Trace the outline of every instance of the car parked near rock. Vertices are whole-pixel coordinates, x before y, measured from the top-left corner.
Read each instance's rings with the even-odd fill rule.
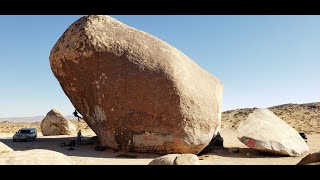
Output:
[[[13,137],[13,141],[16,142],[17,140],[22,141],[28,141],[28,142],[32,140],[36,140],[37,134],[37,132],[36,128],[23,128],[18,131],[17,131]]]

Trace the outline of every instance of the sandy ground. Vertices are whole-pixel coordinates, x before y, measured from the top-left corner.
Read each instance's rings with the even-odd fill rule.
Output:
[[[76,163],[74,164],[83,165],[146,165],[155,158],[161,156],[156,154],[138,153],[114,152],[110,149],[103,151],[94,151],[97,144],[89,145],[77,145],[74,150],[68,150],[69,147],[60,145],[64,142],[68,143],[72,140],[76,140],[76,136],[42,136],[41,132],[38,133],[38,137],[36,141],[26,142],[13,142],[12,139],[13,133],[0,131],[0,141],[11,148],[15,151],[22,151],[38,149],[45,149],[55,151],[66,155]],[[221,134],[224,139],[224,149],[218,149],[211,153],[199,156],[201,166],[202,165],[293,165],[300,161],[306,154],[300,157],[276,157],[262,155],[248,148],[239,141],[236,136],[237,135],[235,131],[231,130],[222,129]],[[320,134],[314,134],[308,135],[308,143],[310,148],[310,152],[315,152],[320,151]],[[84,138],[88,139],[95,135],[89,128],[83,131]],[[8,157],[8,153],[0,154],[0,159]],[[230,151],[239,148],[239,153],[234,153]],[[130,156],[132,157],[116,157],[122,155]]]
[[[160,156],[155,154],[136,153],[114,152],[110,149],[103,151],[94,151],[97,144],[89,145],[78,145],[72,150],[68,150],[69,146],[61,146],[61,143],[68,143],[72,140],[77,140],[76,136],[63,135],[59,136],[42,136],[41,132],[39,132],[36,141],[24,142],[13,142],[12,139],[13,133],[0,133],[0,142],[1,142],[11,148],[15,151],[23,151],[37,149],[45,149],[58,152],[66,155],[76,163],[74,164],[83,165],[146,165],[153,159]],[[90,130],[82,132],[84,139],[88,139],[96,135]],[[8,155],[8,153],[0,154],[0,159]],[[115,157],[121,155],[130,155],[133,157]]]

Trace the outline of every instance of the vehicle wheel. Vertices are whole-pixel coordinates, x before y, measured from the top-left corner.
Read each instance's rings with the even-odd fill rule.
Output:
[[[16,142],[16,139],[13,139],[13,142]]]
[[[27,139],[27,142],[31,141],[30,140],[29,136]]]
[[[37,138],[33,138],[33,141],[37,140],[35,139]]]

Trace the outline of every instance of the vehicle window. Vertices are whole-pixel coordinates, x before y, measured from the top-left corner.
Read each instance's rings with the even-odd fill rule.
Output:
[[[30,130],[20,130],[19,133],[30,133]]]

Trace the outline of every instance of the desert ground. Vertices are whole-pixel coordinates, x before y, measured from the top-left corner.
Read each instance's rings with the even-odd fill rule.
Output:
[[[118,151],[116,152],[110,149],[103,151],[95,151],[97,144],[83,145],[78,145],[72,150],[68,150],[69,146],[62,146],[61,143],[68,143],[72,140],[77,140],[76,135],[46,136],[42,136],[40,129],[40,122],[0,122],[0,141],[17,152],[21,151],[20,156],[19,153],[9,156],[10,153],[4,153],[0,154],[0,164],[16,164],[16,160],[23,157],[22,152],[29,150],[44,149],[61,153],[69,158],[73,162],[70,164],[83,165],[146,165],[155,158],[161,156],[157,154],[139,153],[131,153]],[[223,113],[221,134],[224,139],[224,148],[218,148],[209,153],[199,156],[200,164],[203,165],[294,165],[309,153],[299,157],[289,157],[269,156],[263,155],[247,147],[238,140],[236,130],[239,124],[250,113],[251,109],[240,109],[238,110],[228,111]],[[297,106],[291,104],[269,108],[281,114],[283,119],[299,131],[305,131],[308,138],[308,144],[310,148],[310,153],[316,152],[320,151],[319,114],[319,102],[316,109],[314,105],[304,106]],[[38,137],[36,141],[26,142],[13,142],[12,139],[14,132],[23,127],[34,127],[38,129]],[[87,125],[84,121],[79,122],[72,121],[81,130],[85,139],[89,139],[96,135]],[[44,162],[51,165],[50,160]],[[301,118],[307,114],[307,118]],[[22,161],[18,161],[27,163],[29,162]],[[239,152],[235,152],[238,148]]]

